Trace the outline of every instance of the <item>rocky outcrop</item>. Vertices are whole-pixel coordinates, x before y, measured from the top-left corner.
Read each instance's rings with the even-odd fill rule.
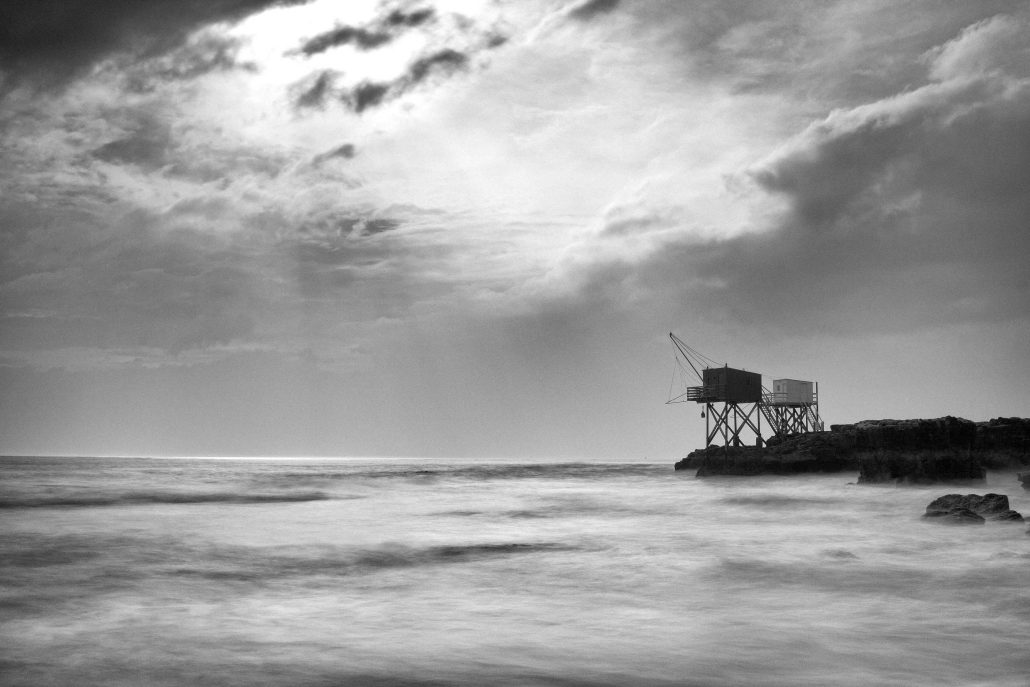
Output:
[[[1017,473],[1017,477],[1020,481],[1024,489],[1030,489],[1030,471],[1025,473]]]
[[[982,496],[975,494],[962,495],[958,494],[950,494],[937,498],[926,507],[924,518],[948,524],[982,524],[987,520],[1006,522],[1024,522],[1023,516],[1010,508],[1007,496],[990,493]]]
[[[984,480],[986,467],[1010,466],[1019,461],[1030,461],[1030,451],[1027,441],[1030,436],[1030,419],[1000,418],[980,423],[950,416],[936,419],[872,420],[849,424],[832,425],[829,432],[816,432],[771,439],[765,447],[711,447],[694,451],[675,465],[677,470],[696,469],[698,476],[726,475],[789,474],[857,470],[859,483],[975,483]],[[1030,472],[1023,484],[1030,489]]]
[[[774,474],[781,475],[820,472],[834,472],[857,469],[857,463],[840,441],[840,437],[830,432],[816,432],[792,436],[778,441],[770,441],[768,446],[762,447],[745,446],[724,448],[715,446],[694,451],[675,465],[676,470],[697,469],[697,476]]]
[[[987,474],[977,456],[968,451],[941,449],[922,450],[879,450],[862,455],[859,461],[858,484],[892,483],[897,484],[931,484],[944,482],[959,484],[973,484],[982,482]]]
[[[976,424],[968,420],[949,416],[936,419],[866,421],[850,425],[839,426],[839,431],[853,438],[855,449],[860,455],[858,483],[920,483],[925,484],[943,482],[971,483],[983,480],[986,473],[973,449],[976,436]]]
[[[973,448],[980,456],[984,467],[991,469],[1010,469],[1030,465],[1030,418],[1002,418],[998,417],[985,422],[976,423],[976,434]]]
[[[676,464],[675,469],[679,470],[696,468],[698,477],[717,475],[747,475],[770,474],[784,475],[820,472],[836,472],[855,468],[852,462],[838,452],[820,447],[797,450],[776,450],[771,448],[749,447],[712,447],[695,451]]]

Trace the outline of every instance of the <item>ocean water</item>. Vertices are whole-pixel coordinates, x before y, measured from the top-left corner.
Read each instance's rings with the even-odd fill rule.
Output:
[[[0,682],[4,685],[563,685],[1029,685],[1030,681],[1030,541],[1026,525],[993,523],[980,527],[950,527],[919,520],[934,497],[956,491],[1008,493],[1013,508],[1030,516],[1030,497],[1010,473],[992,473],[985,488],[856,487],[853,475],[697,479],[666,464],[522,464],[495,462],[0,458]]]

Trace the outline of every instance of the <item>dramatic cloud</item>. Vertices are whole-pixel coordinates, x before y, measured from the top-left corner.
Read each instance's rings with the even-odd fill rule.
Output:
[[[373,78],[351,79],[349,84],[341,83],[346,71],[324,70],[308,76],[293,86],[294,105],[299,109],[322,109],[333,97],[358,115],[409,93],[434,76],[449,76],[470,66],[473,56],[486,51],[497,49],[507,42],[507,38],[490,25],[479,26],[463,16],[452,14],[440,16],[431,7],[407,11],[398,9],[381,13],[365,24],[339,26],[306,40],[300,48],[286,54],[316,58],[336,47],[351,46],[363,52],[375,51],[392,43],[411,30],[418,28],[427,46],[411,55],[405,66],[389,78]]]
[[[465,68],[468,62],[468,56],[449,49],[445,49],[418,59],[411,63],[404,74],[390,82],[362,82],[340,95],[341,101],[358,114],[401,96],[411,91],[434,75],[448,76]],[[321,105],[328,87],[320,78],[311,89],[302,94],[297,102],[298,107]]]
[[[140,63],[124,65],[126,85],[130,91],[142,93],[152,92],[158,88],[162,82],[175,81],[189,81],[211,73],[233,69],[253,70],[253,65],[239,62],[236,58],[242,43],[237,39],[201,32],[190,37],[183,46],[168,53]]]
[[[0,7],[0,71],[3,89],[10,89],[26,79],[39,86],[49,87],[63,85],[76,76],[87,72],[94,64],[108,56],[123,51],[143,55],[163,54],[182,45],[192,31],[215,22],[237,20],[269,6],[291,3],[280,0],[212,0],[184,2],[177,0],[114,0],[98,4],[57,0],[11,0]]]
[[[0,10],[4,108],[0,110],[0,433],[6,451],[88,450],[350,452],[661,458],[683,450],[686,427],[662,413],[671,329],[708,355],[767,372],[823,381],[830,422],[878,414],[1014,414],[1028,402],[1019,376],[1030,358],[1030,284],[1024,262],[1030,250],[1030,13],[1016,0],[971,3],[712,0],[461,2],[154,2],[12,3]],[[887,386],[920,390],[889,403],[872,392]]]
[[[370,49],[378,47],[392,40],[393,36],[387,33],[379,33],[352,27],[340,27],[331,31],[315,37],[306,42],[298,51],[303,54],[309,56],[321,53],[336,46],[353,44],[362,49]]]
[[[1025,54],[1030,44],[1027,21],[1001,15],[970,26],[954,39],[927,53],[929,82],[920,87],[853,108],[836,110],[808,127],[747,173],[760,188],[784,199],[788,206],[770,229],[725,240],[698,241],[687,234],[667,231],[670,216],[616,208],[605,222],[600,237],[646,236],[645,263],[633,269],[635,287],[661,291],[673,288],[690,309],[773,330],[899,331],[966,321],[988,321],[1025,318],[1030,311],[1030,290],[1022,257],[1030,251],[1024,219],[1030,215],[1030,86],[1026,60],[1011,60],[1012,54]],[[625,279],[625,272],[597,266],[581,288],[598,289],[598,279]],[[1010,42],[1004,50],[992,51],[1002,39]],[[619,255],[632,255],[623,242]]]
[[[307,40],[299,49],[299,53],[309,57],[339,46],[353,45],[364,51],[377,48],[395,39],[402,30],[423,25],[434,17],[433,9],[423,9],[410,12],[395,9],[366,27],[341,26]]]

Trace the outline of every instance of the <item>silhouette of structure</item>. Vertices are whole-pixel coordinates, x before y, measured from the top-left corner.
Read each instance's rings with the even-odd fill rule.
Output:
[[[766,440],[761,424],[765,418],[768,437],[823,430],[824,425],[819,414],[817,383],[791,379],[774,379],[772,391],[762,386],[762,374],[718,364],[712,359],[691,348],[671,331],[669,335],[677,351],[677,364],[683,376],[689,375],[683,361],[688,365],[693,377],[700,382],[700,386],[689,386],[677,396],[670,398],[667,403],[692,402],[705,405],[701,415],[706,419],[706,448],[714,445],[739,446],[751,443],[762,445]]]

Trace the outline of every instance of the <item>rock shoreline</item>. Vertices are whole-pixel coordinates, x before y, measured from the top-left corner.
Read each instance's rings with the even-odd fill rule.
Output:
[[[767,446],[713,447],[695,450],[674,465],[676,470],[696,469],[698,477],[722,475],[784,475],[826,472],[858,471],[858,483],[895,483],[928,484],[939,483],[974,484],[983,481],[986,469],[1012,469],[1030,465],[1030,418],[999,418],[977,423],[961,418],[948,416],[934,419],[869,420],[851,424],[832,425],[829,431],[806,433],[770,440]],[[1030,489],[1030,478],[1022,483]]]

